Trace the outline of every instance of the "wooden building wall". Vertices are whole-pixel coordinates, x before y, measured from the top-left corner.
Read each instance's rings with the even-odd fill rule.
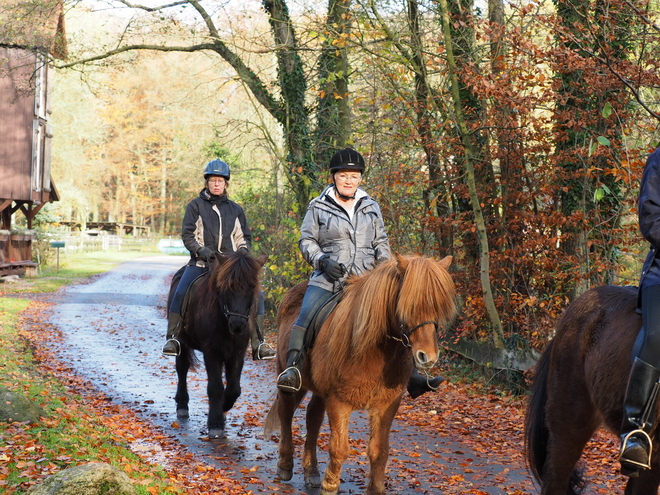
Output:
[[[49,109],[49,66],[43,62],[43,58],[29,51],[16,48],[0,47],[0,61],[4,62],[0,80],[0,200],[29,201],[40,203],[51,200],[50,153],[52,131],[48,123]]]

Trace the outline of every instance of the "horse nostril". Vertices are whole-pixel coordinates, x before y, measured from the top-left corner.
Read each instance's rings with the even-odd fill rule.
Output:
[[[417,351],[416,357],[417,363],[420,365],[424,365],[427,363],[428,359],[427,355],[423,351],[419,351],[418,353]]]

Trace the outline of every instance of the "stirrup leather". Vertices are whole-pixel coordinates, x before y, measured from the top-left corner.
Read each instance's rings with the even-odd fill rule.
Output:
[[[268,344],[264,342],[260,342],[260,343],[256,350],[255,354],[257,359],[260,360],[267,360],[274,359],[275,357],[275,350]],[[262,356],[261,351],[262,353],[262,347],[266,349],[270,349],[273,353],[270,355]]]
[[[166,353],[162,351],[163,354],[167,356],[174,356],[178,357],[180,355],[181,349],[181,345],[177,338],[175,337],[171,337],[173,338],[168,339],[164,345],[163,346],[163,350],[169,342],[174,342],[174,343],[176,347],[176,351],[174,354],[170,353]]]
[[[635,466],[637,466],[641,469],[651,469],[650,462],[652,458],[652,442],[651,438],[647,432],[642,429],[637,429],[628,433],[623,440],[618,460],[620,462]],[[642,463],[622,457],[626,449],[629,438],[635,434],[641,434],[645,439],[648,443],[648,450],[647,463]]]
[[[302,378],[300,370],[295,366],[291,366],[287,368],[282,372],[278,375],[277,386],[281,391],[294,393],[299,391],[301,387],[302,382]],[[298,383],[300,384],[297,388],[295,387],[283,386],[278,383],[280,379],[284,373],[291,369],[295,370],[298,376]]]

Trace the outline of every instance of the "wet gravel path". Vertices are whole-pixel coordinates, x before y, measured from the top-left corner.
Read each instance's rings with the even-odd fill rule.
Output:
[[[246,479],[246,472],[254,481],[249,487],[257,493],[319,493],[304,487],[298,459],[292,482],[282,483],[276,479],[277,443],[271,439],[264,439],[262,432],[263,419],[275,392],[275,367],[272,361],[253,362],[250,357],[246,358],[242,386],[242,395],[228,415],[225,439],[209,441],[206,435],[206,377],[203,368],[189,375],[190,403],[190,420],[177,421],[174,400],[176,377],[173,358],[164,358],[160,352],[166,328],[165,306],[170,277],[188,258],[177,256],[152,256],[125,262],[89,283],[68,287],[58,293],[50,322],[60,328],[65,337],[59,353],[63,361],[114,401],[129,407],[174,438],[202,460],[235,472],[237,478]],[[480,493],[484,494],[531,493],[532,485],[524,466],[474,451],[458,440],[434,435],[434,431],[407,424],[404,411],[395,421],[391,438],[388,493]],[[362,493],[368,464],[364,451],[367,429],[363,414],[354,413],[351,430],[352,451],[344,469],[340,493]],[[439,469],[444,480],[452,476],[463,481],[452,492],[439,489]],[[297,417],[298,427],[304,431],[303,410]],[[326,451],[319,454],[322,471],[327,459]],[[520,486],[518,491],[503,490],[502,486]],[[327,421],[321,439],[327,439]]]

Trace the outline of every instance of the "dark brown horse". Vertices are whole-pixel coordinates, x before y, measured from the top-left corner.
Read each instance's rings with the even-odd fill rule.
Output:
[[[568,306],[559,320],[554,338],[545,350],[537,366],[525,422],[525,434],[528,464],[544,495],[563,495],[579,493],[584,484],[581,470],[576,468],[584,447],[598,428],[604,427],[618,435],[622,422],[624,397],[631,364],[632,350],[642,323],[641,317],[636,311],[638,290],[632,287],[604,286],[589,290]],[[626,495],[657,495],[660,482],[659,457],[653,451],[652,470],[643,471],[639,477],[629,479],[625,491]],[[602,453],[616,458],[618,451]],[[658,434],[653,434],[654,443],[658,442]]]
[[[210,272],[189,288],[190,300],[182,318],[182,327],[178,336],[181,346],[181,354],[175,359],[178,382],[175,398],[178,418],[188,418],[188,403],[187,376],[189,369],[197,364],[195,349],[203,352],[208,381],[207,390],[209,402],[209,413],[207,422],[209,438],[221,437],[225,426],[225,414],[234,404],[241,392],[240,377],[249,340],[249,325],[254,324],[261,271],[267,256],[255,258],[246,253],[237,252],[218,257],[212,262]],[[168,302],[168,306],[183,272],[183,267],[173,277]],[[226,388],[223,382],[223,371],[226,378]]]
[[[285,481],[291,479],[293,471],[292,417],[308,390],[314,393],[307,408],[307,434],[302,462],[306,486],[321,487],[324,495],[338,493],[342,465],[349,453],[348,425],[350,413],[355,410],[368,410],[371,428],[367,454],[370,460],[370,478],[366,494],[384,494],[384,475],[389,452],[389,432],[414,364],[421,369],[431,369],[438,357],[437,327],[453,318],[456,312],[454,286],[447,269],[452,259],[448,257],[439,262],[429,258],[395,256],[361,277],[354,277],[349,280],[340,303],[324,322],[312,347],[308,352],[302,373],[303,381],[301,390],[293,395],[279,393],[266,418],[265,432],[267,437],[281,426],[279,449],[278,476]],[[290,331],[299,311],[307,284],[303,282],[287,293],[278,310],[278,370],[284,370]],[[317,465],[317,440],[326,409],[330,427],[329,461],[322,484]]]

